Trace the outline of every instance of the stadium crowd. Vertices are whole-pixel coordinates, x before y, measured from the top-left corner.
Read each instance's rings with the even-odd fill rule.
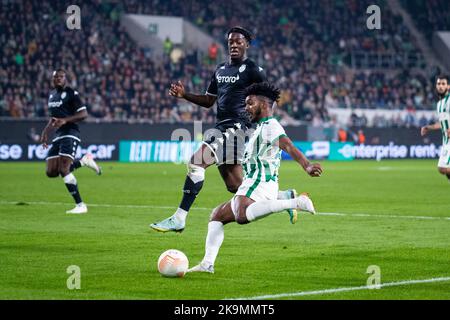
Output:
[[[82,29],[77,31],[67,30],[65,10],[70,3],[43,0],[38,3],[30,1],[4,1],[0,2],[0,53],[0,115],[18,118],[47,117],[46,106],[52,70],[57,66],[65,67],[71,76],[70,85],[77,88],[88,105],[91,116],[106,121],[121,120],[160,123],[190,122],[196,120],[214,123],[214,109],[207,110],[169,97],[167,91],[170,81],[181,79],[188,91],[204,93],[216,64],[221,61],[200,56],[196,51],[185,51],[182,56],[175,59],[171,54],[173,47],[167,38],[165,43],[166,55],[161,63],[153,60],[148,50],[138,47],[120,25],[120,14],[134,13],[183,16],[225,44],[225,31],[232,25],[243,25],[257,34],[249,54],[266,70],[269,79],[282,88],[279,115],[285,123],[295,124],[302,120],[318,124],[333,121],[328,112],[329,108],[376,108],[421,110],[432,108],[433,90],[430,79],[406,72],[388,73],[372,70],[360,71],[347,68],[350,53],[356,51],[399,54],[417,49],[411,36],[399,17],[386,13],[383,18],[383,30],[367,31],[365,10],[370,1],[284,1],[230,0],[226,2],[212,3],[196,0],[183,5],[176,0],[130,1],[84,1],[82,7]]]
[[[430,42],[432,41],[432,36],[434,31],[450,31],[450,15],[448,14],[450,11],[450,2],[446,0],[402,0],[402,5],[408,10],[410,14],[414,16],[414,20],[419,28]]]

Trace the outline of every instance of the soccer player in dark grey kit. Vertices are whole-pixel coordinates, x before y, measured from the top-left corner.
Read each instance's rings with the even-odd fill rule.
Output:
[[[62,69],[58,69],[53,72],[53,83],[54,89],[50,93],[48,101],[48,107],[50,119],[46,126],[43,130],[41,136],[41,142],[46,149],[48,146],[48,139],[52,129],[56,128],[55,136],[46,159],[47,166],[46,171],[47,176],[51,178],[61,176],[69,192],[72,196],[76,204],[75,208],[66,212],[70,214],[82,214],[87,212],[87,206],[82,200],[78,188],[77,181],[72,172],[76,169],[85,166],[91,168],[99,175],[101,174],[101,169],[95,162],[91,154],[84,155],[80,160],[75,160],[76,151],[81,140],[79,128],[77,123],[87,118],[88,115],[86,107],[82,102],[80,98],[79,93],[66,85],[66,72]]]
[[[152,229],[162,232],[172,231],[179,232],[184,231],[187,214],[203,186],[205,175],[205,169],[215,163],[229,192],[235,193],[241,184],[243,178],[242,163],[245,146],[245,132],[252,125],[248,114],[245,110],[245,89],[252,84],[266,81],[266,77],[262,68],[246,56],[252,37],[249,31],[241,27],[233,27],[227,32],[229,60],[218,65],[213,75],[205,94],[199,95],[187,93],[183,85],[180,81],[171,85],[169,92],[171,96],[184,99],[205,108],[211,108],[217,101],[217,121],[215,128],[219,135],[206,136],[201,147],[192,157],[188,166],[188,173],[184,184],[182,201],[174,214],[170,217],[160,222],[149,224]],[[279,199],[288,199],[295,198],[297,192],[293,189],[279,192]],[[296,210],[288,210],[291,217],[291,222],[295,223],[297,215]]]

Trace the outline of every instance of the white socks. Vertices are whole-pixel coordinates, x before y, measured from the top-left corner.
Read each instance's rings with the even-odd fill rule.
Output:
[[[193,165],[194,164],[189,164],[188,167],[188,174],[187,174],[193,182],[195,184],[205,179],[205,169],[199,166]]]
[[[290,199],[288,200],[265,200],[252,203],[247,209],[246,211],[247,221],[253,221],[262,218],[270,214],[288,209],[298,208],[297,199]],[[207,266],[214,265],[217,256],[224,239],[224,226],[222,222],[216,221],[211,221],[208,225],[208,231],[205,246],[205,254],[201,263]],[[177,211],[183,209],[178,209]]]
[[[65,184],[69,184],[76,185],[77,183],[77,181],[75,177],[72,173],[70,173],[64,177],[63,176],[63,180]]]
[[[279,212],[288,209],[294,209],[298,207],[297,199],[291,199],[287,200],[264,200],[255,202],[248,206],[246,212],[246,217],[249,222],[262,218],[272,213]]]
[[[280,200],[290,199],[290,197],[288,191],[278,191],[278,194],[277,199]]]
[[[179,207],[173,215],[174,218],[180,222],[185,222],[188,212],[180,208]]]
[[[205,177],[205,169],[201,167],[192,164],[188,164],[188,173],[187,175],[194,185],[191,188],[190,193],[195,195],[193,200],[188,204],[185,203],[185,206],[190,207],[195,199],[196,194],[200,191],[203,183],[199,187],[197,184],[204,181]],[[182,208],[178,208],[172,217],[173,217],[180,222],[185,223],[188,212]],[[185,200],[184,197],[181,205],[182,207]]]
[[[206,238],[205,251],[205,255],[202,261],[203,264],[208,265],[214,265],[217,256],[220,248],[224,239],[224,226],[221,222],[215,221],[211,221],[208,225],[208,233]]]

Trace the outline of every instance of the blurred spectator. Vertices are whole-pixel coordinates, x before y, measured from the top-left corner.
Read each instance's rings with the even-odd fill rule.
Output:
[[[170,55],[171,51],[172,53],[173,44],[169,37],[166,37],[163,44],[164,52],[166,55]]]
[[[183,58],[184,54],[183,50],[181,48],[177,47],[176,47],[171,51],[170,56],[171,62],[172,64],[176,64],[180,63],[182,58]]]
[[[358,144],[365,144],[366,140],[366,138],[364,134],[363,130],[358,130]]]
[[[32,142],[37,143],[40,141],[40,136],[41,135],[37,134],[36,129],[35,127],[31,127],[29,131],[28,132],[27,136]]]
[[[338,142],[347,142],[347,131],[343,128],[339,128],[338,131]]]
[[[208,51],[209,63],[212,64],[217,64],[217,61],[219,48],[217,44],[217,43],[214,42],[209,46]]]

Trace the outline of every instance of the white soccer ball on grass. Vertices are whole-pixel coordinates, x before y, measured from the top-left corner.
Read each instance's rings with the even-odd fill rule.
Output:
[[[169,249],[161,254],[158,260],[158,270],[163,276],[168,277],[183,277],[188,269],[189,263],[187,256],[182,252],[176,249]]]

